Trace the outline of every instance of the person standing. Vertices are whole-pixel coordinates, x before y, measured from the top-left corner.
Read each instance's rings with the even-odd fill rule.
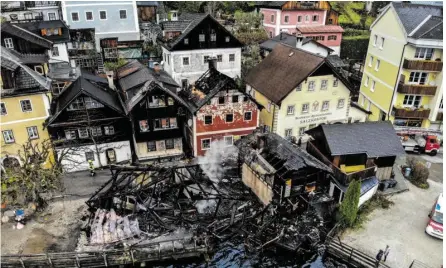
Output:
[[[91,159],[89,160],[88,161],[89,166],[90,174],[92,177],[95,176],[94,165],[92,160]]]
[[[387,257],[390,251],[390,249],[389,245],[386,245],[386,248],[384,252],[384,257],[383,262],[386,262]]]

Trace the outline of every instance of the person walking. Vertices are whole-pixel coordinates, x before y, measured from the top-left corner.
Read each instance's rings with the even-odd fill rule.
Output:
[[[93,161],[91,159],[89,160],[88,161],[89,166],[90,174],[92,177],[95,176],[95,173]]]
[[[299,148],[301,147],[302,143],[302,138],[301,136],[298,140],[298,143],[297,144]]]
[[[384,257],[383,262],[386,262],[387,257],[390,251],[390,249],[389,245],[386,245],[386,248],[384,252]]]

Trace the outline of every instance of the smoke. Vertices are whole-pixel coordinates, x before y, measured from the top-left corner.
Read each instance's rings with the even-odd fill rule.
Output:
[[[237,162],[238,153],[238,149],[233,145],[229,146],[222,140],[218,140],[211,143],[210,149],[207,150],[204,156],[198,157],[198,163],[203,171],[210,179],[214,184],[218,183],[222,177],[224,173],[224,166],[228,164]]]

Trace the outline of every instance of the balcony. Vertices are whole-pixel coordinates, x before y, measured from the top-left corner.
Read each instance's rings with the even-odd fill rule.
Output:
[[[438,71],[438,72],[442,71],[442,68],[443,64],[441,60],[434,60],[436,61],[428,60],[412,60],[404,59],[403,66],[403,68],[408,69],[415,70],[434,71]]]
[[[436,121],[443,121],[443,112],[441,111],[440,110],[437,114]]]
[[[401,82],[399,82],[397,89],[397,93],[410,94],[423,95],[434,96],[436,92],[437,88],[437,86],[423,85],[409,84],[405,84]]]
[[[50,7],[56,7],[60,6],[60,1],[25,1],[25,7],[29,8],[33,8]]]
[[[75,42],[71,42],[67,43],[67,46],[68,50],[90,50],[95,49],[94,43],[90,41],[91,42],[87,41],[81,42],[83,41],[78,42],[74,41]]]
[[[412,109],[408,108],[394,107],[394,117],[409,118],[413,118],[426,119],[428,118],[430,113],[430,109]]]
[[[318,148],[311,142],[307,142],[307,146],[306,148],[307,152],[331,168],[333,172],[333,177],[340,183],[344,185],[348,185],[352,180],[357,179],[363,180],[376,175],[377,166],[373,164],[366,165],[366,168],[355,172],[346,173],[334,165],[332,163],[322,152],[320,152]]]

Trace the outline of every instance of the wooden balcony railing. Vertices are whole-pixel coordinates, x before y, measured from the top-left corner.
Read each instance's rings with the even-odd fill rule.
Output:
[[[363,180],[372,176],[376,175],[376,165],[370,165],[365,169],[355,172],[349,173],[345,173],[339,169],[339,168],[332,164],[330,160],[321,152],[319,150],[315,145],[313,145],[311,141],[307,142],[307,146],[306,148],[308,153],[309,153],[332,169],[334,178],[344,185],[348,185],[352,180],[357,179]]]
[[[403,68],[408,69],[416,70],[435,71],[442,71],[442,67],[443,65],[442,61],[422,60],[411,60],[405,59],[403,63]]]
[[[443,112],[442,111],[440,112],[437,113],[436,121],[443,121]]]
[[[423,85],[405,84],[400,82],[397,88],[397,92],[405,94],[410,94],[423,95],[434,96],[436,92],[437,88],[437,86]]]
[[[428,118],[430,113],[430,109],[417,109],[413,110],[404,108],[400,108],[394,107],[394,109],[395,117],[412,118],[417,118],[424,119]]]

